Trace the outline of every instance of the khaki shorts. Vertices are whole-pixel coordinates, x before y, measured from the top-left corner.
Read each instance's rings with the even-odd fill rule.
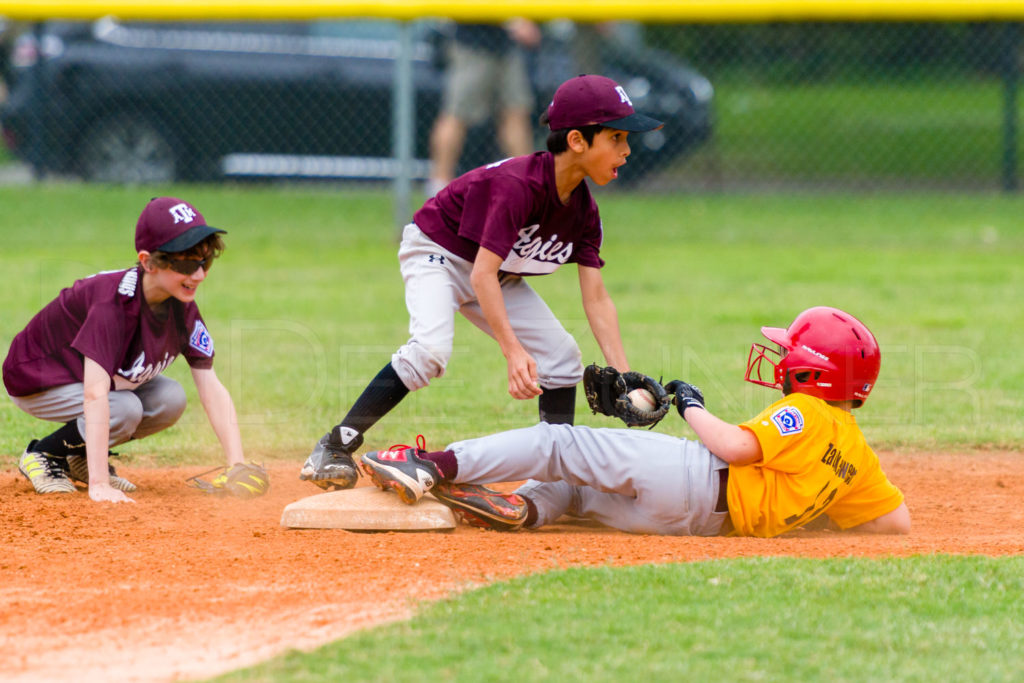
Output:
[[[443,111],[452,115],[471,126],[479,123],[497,112],[512,109],[532,109],[534,100],[529,83],[524,57],[520,50],[512,50],[502,54],[473,49],[454,44],[449,47],[449,69],[444,96]]]

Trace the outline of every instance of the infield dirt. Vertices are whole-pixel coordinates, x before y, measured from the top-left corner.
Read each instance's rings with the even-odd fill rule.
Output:
[[[554,568],[677,562],[748,556],[902,556],[937,553],[1004,555],[1024,553],[1024,453],[982,451],[966,454],[880,454],[886,474],[904,491],[914,521],[910,536],[888,537],[805,530],[778,539],[757,539],[633,536],[585,522],[569,520],[537,531],[506,534],[461,527],[450,533],[353,533],[335,530],[287,530],[278,525],[284,505],[318,491],[297,478],[299,462],[272,462],[270,494],[253,501],[212,498],[185,486],[184,480],[204,468],[147,469],[122,466],[119,471],[140,486],[134,505],[101,505],[90,502],[85,493],[39,496],[13,467],[0,473],[2,520],[0,568],[0,650],[5,653],[0,680],[163,681],[209,676],[248,665],[292,649],[309,649],[365,627],[408,617],[419,603],[490,582]]]

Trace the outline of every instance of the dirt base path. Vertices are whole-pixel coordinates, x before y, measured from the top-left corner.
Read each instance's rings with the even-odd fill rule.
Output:
[[[209,676],[260,661],[293,648],[308,649],[370,625],[407,617],[418,602],[501,579],[553,568],[676,562],[728,557],[781,555],[806,557],[906,555],[936,553],[1020,554],[1024,546],[1024,453],[979,452],[965,455],[882,454],[883,468],[906,494],[915,525],[911,536],[893,538],[806,530],[777,540],[633,536],[587,523],[567,522],[538,531],[504,534],[462,527],[451,533],[351,533],[333,530],[285,530],[278,525],[284,505],[318,491],[297,478],[298,463],[272,464],[272,491],[259,500],[213,499],[183,485],[183,480],[202,468],[160,469],[121,468],[140,488],[134,505],[93,505],[84,494],[38,496],[16,470],[0,471],[0,650],[5,654],[0,680],[167,681]]]

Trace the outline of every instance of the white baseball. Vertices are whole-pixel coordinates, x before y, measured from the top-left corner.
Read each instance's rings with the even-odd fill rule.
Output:
[[[634,407],[641,409],[650,411],[656,409],[656,402],[653,394],[647,390],[642,388],[638,388],[628,392],[627,396]]]

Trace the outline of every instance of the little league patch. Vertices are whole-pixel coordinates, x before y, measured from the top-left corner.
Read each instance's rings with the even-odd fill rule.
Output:
[[[212,338],[207,329],[201,320],[197,320],[189,339],[190,346],[206,356],[212,356],[214,351],[214,346]]]
[[[804,424],[804,418],[797,408],[790,406],[786,406],[778,410],[771,416],[771,420],[778,430],[781,436],[785,436],[799,433],[803,430]]]

